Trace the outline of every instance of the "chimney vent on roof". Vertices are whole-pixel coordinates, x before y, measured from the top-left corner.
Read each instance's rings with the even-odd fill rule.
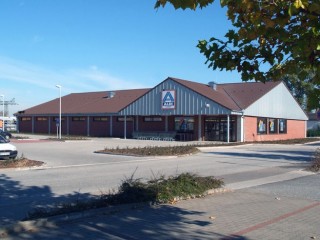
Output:
[[[213,90],[217,90],[217,83],[213,81],[209,82],[208,84]]]
[[[113,98],[115,96],[115,92],[114,91],[110,91],[108,92],[107,93],[107,98]]]

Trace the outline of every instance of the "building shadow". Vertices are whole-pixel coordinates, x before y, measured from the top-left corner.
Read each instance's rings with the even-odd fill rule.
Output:
[[[77,192],[65,195],[58,196],[52,192],[50,187],[45,185],[40,187],[38,186],[26,186],[22,185],[19,181],[14,180],[4,174],[0,174],[0,225],[6,225],[11,224],[24,219],[35,209],[44,209],[53,208],[62,203],[66,203],[74,201],[78,199],[89,199],[93,197],[89,194],[84,194]]]
[[[111,211],[106,208],[92,210],[93,214],[84,214],[79,218],[68,218],[56,216],[45,220],[35,221],[26,230],[24,221],[20,221],[34,208],[49,208],[58,203],[65,202],[71,202],[76,200],[87,200],[93,197],[89,194],[74,193],[61,196],[56,196],[51,190],[49,186],[23,186],[20,182],[13,180],[4,174],[0,174],[0,189],[1,197],[0,201],[1,213],[1,225],[15,224],[15,231],[10,233],[6,236],[0,236],[0,238],[5,237],[12,239],[98,239],[191,239],[214,239],[247,240],[249,239],[241,236],[226,235],[222,233],[218,233],[218,229],[215,229],[215,222],[209,219],[206,212],[188,210],[174,205],[139,205],[135,208],[134,205],[124,208],[120,206],[116,207]]]
[[[273,160],[279,162],[282,160],[285,161],[290,161],[303,163],[312,161],[314,152],[310,151],[286,151],[279,150],[275,151],[262,151],[258,153],[254,152],[250,153],[246,152],[231,152],[225,151],[203,152],[203,154],[210,154],[227,156],[232,157],[238,157],[245,158],[248,160],[253,159],[251,160],[259,161],[259,159],[264,160],[264,159]]]

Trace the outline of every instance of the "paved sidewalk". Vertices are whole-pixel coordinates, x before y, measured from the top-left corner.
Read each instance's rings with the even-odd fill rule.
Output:
[[[117,208],[95,210],[85,216],[66,219],[62,218],[54,218],[43,221],[28,222],[27,232],[18,230],[18,234],[12,234],[6,235],[0,232],[0,238],[5,239],[282,239],[320,239],[319,221],[320,211],[320,202],[316,201],[276,196],[257,192],[253,189],[246,189],[232,192],[217,194],[200,199],[196,199],[180,202],[174,205],[144,206],[133,208],[129,206]]]

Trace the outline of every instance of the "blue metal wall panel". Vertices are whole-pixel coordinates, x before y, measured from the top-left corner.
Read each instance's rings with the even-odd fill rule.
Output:
[[[124,109],[120,111],[120,115],[145,115],[143,116],[152,115],[206,115],[227,114],[231,114],[231,111],[213,101],[170,79],[166,80],[158,85],[153,89]],[[175,109],[162,109],[161,105],[162,103],[162,90],[175,90]]]
[[[283,83],[282,83],[277,86],[246,109],[244,110],[244,114],[248,116],[256,116],[267,117],[280,118],[291,119],[306,120],[308,119],[305,113],[291,94],[290,92]]]

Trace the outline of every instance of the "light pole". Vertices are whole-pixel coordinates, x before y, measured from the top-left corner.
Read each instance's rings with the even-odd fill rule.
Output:
[[[4,127],[4,115],[5,109],[4,105],[5,107],[4,102],[4,95],[0,95],[2,97],[3,105],[2,118],[3,116],[2,123],[2,129],[5,130]]]
[[[63,86],[59,85],[56,85],[57,88],[59,88],[59,139],[61,139],[61,87]]]
[[[5,105],[4,102],[5,104],[4,95],[0,95],[2,98],[3,103],[2,101],[3,105],[3,109],[2,114],[3,120],[4,122],[4,118],[5,114],[4,116],[5,109]]]

